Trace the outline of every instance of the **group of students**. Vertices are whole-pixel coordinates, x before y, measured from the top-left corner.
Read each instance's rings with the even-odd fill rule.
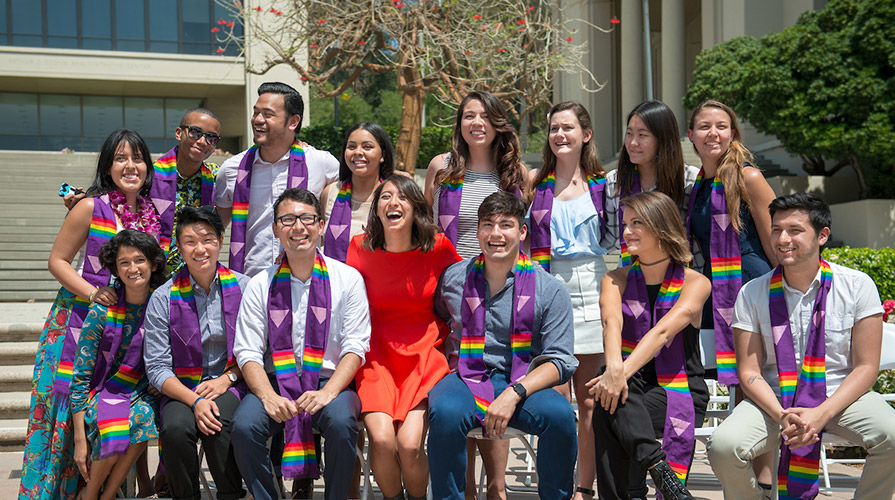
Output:
[[[866,446],[869,456],[856,497],[890,498],[895,481],[882,465],[895,453],[895,412],[871,389],[878,371],[882,307],[873,282],[864,274],[822,261],[819,252],[829,236],[830,210],[816,195],[775,196],[744,146],[734,112],[722,103],[707,100],[694,111],[687,132],[703,168],[684,165],[675,115],[662,102],[644,102],[630,112],[617,170],[606,173],[599,160],[589,113],[577,102],[558,103],[549,112],[543,167],[529,172],[522,163],[520,142],[499,99],[486,92],[471,92],[458,106],[451,151],[431,160],[423,190],[407,175],[395,172],[393,147],[381,126],[362,122],[349,129],[339,159],[297,140],[304,106],[299,92],[280,82],[262,84],[252,115],[253,147],[218,166],[205,162],[219,140],[220,123],[209,109],[190,109],[175,132],[179,144],[151,165],[147,145],[134,131],[116,131],[104,142],[88,197],[74,203],[50,255],[49,269],[63,286],[47,320],[37,355],[20,498],[112,498],[135,462],[142,493],[151,490],[145,455],[148,440],[159,438],[163,475],[173,498],[199,498],[197,443],[201,440],[220,499],[243,498],[246,488],[257,500],[278,497],[277,477],[295,478],[298,490],[323,473],[327,499],[354,498],[359,420],[368,437],[370,466],[384,498],[424,498],[431,483],[433,498],[473,497],[470,461],[478,444],[488,476],[488,498],[503,498],[508,446],[505,440],[468,440],[469,432],[481,426],[485,437],[500,437],[509,426],[539,436],[537,467],[540,498],[645,499],[647,472],[664,498],[692,499],[684,485],[708,402],[707,376],[736,388],[742,401],[714,434],[708,456],[728,498],[764,498],[776,481],[781,499],[816,496],[819,437],[827,428]],[[717,371],[703,369],[699,330],[715,339]],[[226,225],[231,231],[229,269],[219,263]],[[603,256],[617,248],[622,252],[618,270],[608,271]],[[784,444],[776,475],[771,470],[782,438]]]

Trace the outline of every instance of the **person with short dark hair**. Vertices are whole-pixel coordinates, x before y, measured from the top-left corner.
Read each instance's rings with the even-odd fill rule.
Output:
[[[437,232],[422,192],[412,179],[396,174],[384,180],[373,194],[373,208],[365,233],[354,238],[349,248],[346,263],[359,271],[365,280],[371,311],[371,348],[356,378],[366,431],[370,441],[369,455],[372,471],[385,499],[402,499],[405,489],[409,499],[425,498],[429,472],[424,442],[428,391],[448,373],[448,363],[438,348],[447,326],[434,314],[433,305],[437,282],[444,269],[461,259],[443,234]]]
[[[247,150],[228,159],[223,163],[216,181],[215,205],[226,226],[232,222],[229,265],[232,270],[254,276],[274,263],[281,250],[272,230],[274,220],[273,203],[286,188],[306,188],[318,197],[325,186],[339,178],[339,162],[328,152],[319,150],[298,141],[303,118],[304,104],[300,93],[290,86],[279,82],[267,82],[258,87],[258,98],[253,109],[251,121],[254,145]]]
[[[498,191],[484,199],[478,210],[479,219],[477,234],[482,254],[452,265],[443,274],[436,291],[435,312],[451,326],[445,348],[451,372],[429,391],[429,430],[428,445],[433,496],[438,499],[461,499],[466,486],[466,442],[468,432],[479,426],[487,436],[499,437],[511,426],[539,436],[537,462],[539,496],[545,499],[570,498],[574,490],[573,477],[577,451],[575,416],[569,401],[551,387],[568,381],[578,365],[573,353],[573,331],[571,301],[563,285],[530,260],[520,249],[527,232],[525,202],[506,192]]]
[[[698,327],[703,305],[711,290],[707,277],[687,267],[691,254],[676,203],[664,193],[653,191],[640,193],[625,198],[620,202],[625,208],[622,228],[630,253],[634,258],[633,264],[608,272],[602,280],[600,304],[602,315],[606,368],[586,384],[596,401],[592,424],[596,452],[598,497],[605,500],[645,499],[649,491],[645,479],[648,471],[657,489],[666,500],[689,500],[693,498],[685,487],[695,444],[695,428],[702,425],[709,398],[699,351]]]
[[[862,272],[824,261],[820,253],[830,237],[831,211],[824,201],[815,194],[797,193],[776,198],[769,206],[771,221],[771,247],[779,264],[774,270],[745,284],[740,291],[731,316],[738,375],[747,399],[741,402],[716,430],[709,443],[708,454],[713,470],[721,482],[726,499],[760,499],[763,495],[749,464],[755,457],[780,449],[777,488],[780,498],[814,498],[819,491],[818,468],[824,430],[829,431],[867,449],[867,459],[854,495],[856,499],[889,499],[895,494],[895,480],[890,467],[895,455],[895,411],[872,388],[878,377],[882,337],[882,306],[874,281]]]
[[[80,493],[80,498],[97,499],[102,489],[104,499],[112,498],[139,457],[146,449],[148,441],[158,437],[155,421],[155,397],[150,394],[142,356],[145,308],[151,289],[165,281],[164,254],[154,237],[140,231],[128,229],[118,233],[105,243],[99,253],[99,261],[120,283],[117,301],[108,307],[98,303],[92,305],[81,329],[72,374],[70,396],[74,437],[74,460],[87,485]]]
[[[346,499],[355,462],[357,425],[360,403],[355,392],[350,386],[369,349],[370,333],[369,309],[362,275],[354,269],[319,252],[317,246],[324,227],[319,203],[313,193],[303,188],[286,189],[275,202],[273,232],[285,250],[282,260],[252,278],[246,288],[238,317],[233,351],[251,392],[243,398],[233,419],[232,440],[238,466],[255,500],[277,498],[277,492],[267,442],[272,435],[284,430],[285,443],[281,464],[283,477],[317,478],[320,471],[312,430],[319,431],[324,440],[326,499]]]
[[[249,281],[247,276],[231,271],[219,262],[224,230],[220,217],[211,209],[186,207],[177,215],[176,234],[184,264],[177,274],[154,291],[147,308],[144,356],[149,383],[163,395],[159,416],[160,448],[172,497],[179,499],[198,498],[200,493],[199,472],[200,463],[195,449],[199,439],[203,443],[206,457],[220,500],[240,499],[245,494],[231,444],[231,429],[233,415],[246,389],[233,354],[235,327],[243,290]]]

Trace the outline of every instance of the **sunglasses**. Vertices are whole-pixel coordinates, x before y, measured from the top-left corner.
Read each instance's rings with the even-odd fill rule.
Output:
[[[205,132],[201,129],[195,126],[189,126],[181,125],[179,128],[187,132],[188,136],[191,140],[197,141],[204,136],[207,144],[211,146],[216,146],[221,138],[218,134],[210,132]]]

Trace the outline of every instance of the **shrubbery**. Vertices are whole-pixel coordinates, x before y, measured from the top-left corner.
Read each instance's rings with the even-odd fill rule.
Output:
[[[304,141],[318,149],[329,151],[339,159],[346,132],[354,124],[342,126],[325,125],[303,128],[299,136]],[[424,127],[421,133],[420,148],[417,158],[417,168],[426,168],[433,157],[437,155],[450,150],[451,146],[452,128],[432,127]],[[396,143],[400,127],[394,126],[386,126],[385,128],[392,142]]]

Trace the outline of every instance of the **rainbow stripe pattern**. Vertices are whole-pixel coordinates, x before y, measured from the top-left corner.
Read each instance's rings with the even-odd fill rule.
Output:
[[[517,333],[511,334],[511,347],[513,356],[529,356],[531,347],[531,334]]]
[[[799,383],[816,383],[825,381],[825,357],[821,356],[806,356],[803,361],[801,370],[799,376]]]
[[[107,321],[106,319],[107,328],[110,328],[119,331],[123,328],[124,321],[126,314],[125,306],[116,304],[109,307],[107,313]]]
[[[632,256],[628,253],[627,249],[627,245],[624,241],[620,239],[620,251],[619,266],[622,267],[628,266],[632,264],[633,260]]]
[[[157,180],[169,180],[176,177],[176,154],[173,154],[173,149],[170,155],[167,155],[160,158],[153,164],[154,175]]]
[[[215,185],[215,176],[211,169],[203,162],[201,169],[201,191],[209,190],[213,190]]]
[[[308,371],[319,372],[321,368],[324,355],[324,350],[320,349],[316,349],[309,346],[305,346],[304,349],[302,361],[302,367],[303,371],[308,370]]]
[[[203,371],[202,366],[196,367],[175,367],[174,371],[176,376],[180,382],[190,389],[194,389],[200,383]]]
[[[234,201],[232,209],[232,220],[236,222],[247,223],[248,209],[249,203],[247,202]]]
[[[317,460],[316,457],[315,442],[312,440],[308,442],[294,442],[286,444],[282,457],[282,467],[299,467],[305,465],[316,464]]]
[[[636,347],[638,343],[633,341],[629,340],[623,338],[621,347],[623,359],[624,359],[631,355],[631,354]]]
[[[782,273],[775,273],[772,277],[770,282],[769,289],[769,297],[770,299],[782,297],[783,295]]]
[[[468,336],[464,335],[461,340],[460,351],[460,358],[483,358],[485,340],[485,336]]]
[[[57,369],[56,378],[54,383],[65,384],[66,386],[70,385],[73,374],[73,363],[69,361],[60,361]]]
[[[791,455],[790,460],[790,465],[788,470],[788,474],[778,474],[778,498],[782,500],[787,499],[799,499],[802,497],[789,495],[789,482],[801,483],[809,487],[818,483],[819,460],[808,457],[803,457]]]
[[[98,422],[101,444],[112,443],[119,441],[129,441],[129,422],[127,417],[124,418],[113,418],[101,420]]]
[[[117,372],[108,379],[107,383],[107,387],[110,385],[118,388],[122,392],[133,392],[134,389],[142,376],[141,372],[133,368],[123,365],[121,365]]]
[[[100,215],[94,215],[91,220],[89,231],[89,237],[95,237],[105,239],[109,239],[117,233],[117,224],[115,220],[106,218]]]
[[[290,156],[297,156],[304,157],[305,153],[303,149],[299,146],[297,142],[293,142],[293,143],[290,147]]]
[[[328,281],[329,279],[329,274],[324,262],[321,258],[317,258],[315,261],[314,267],[312,271],[312,278],[315,278]],[[288,269],[288,265],[284,266],[284,268]],[[276,279],[280,279],[279,274]],[[289,279],[287,275],[287,279]]]
[[[538,263],[545,271],[549,272],[550,267],[551,255],[551,247],[545,247],[543,248],[531,249],[531,260]]]
[[[239,287],[238,280],[235,275],[232,271],[228,269],[223,267],[218,267],[218,275],[221,288],[223,293],[224,292],[234,287]]]
[[[674,374],[658,374],[657,377],[659,385],[668,391],[673,391],[682,394],[690,395],[687,377],[685,372]]]
[[[658,308],[664,303],[665,307],[669,308],[676,303],[680,296],[683,283],[682,279],[669,278],[669,279],[663,281],[659,295],[656,300],[657,304]]]
[[[444,179],[441,185],[441,189],[446,189],[450,191],[455,191],[462,190],[463,182],[463,177],[456,179]]]
[[[272,355],[275,370],[277,377],[282,376],[297,375],[297,369],[294,352],[290,349],[287,350],[275,351]]]
[[[779,383],[782,397],[794,397],[796,389],[798,376],[797,376],[796,372],[791,371],[779,372]]]
[[[718,350],[716,353],[716,359],[717,369],[719,374],[736,374],[736,364],[735,351],[724,351]]]
[[[679,480],[683,483],[687,482],[686,481],[688,470],[687,465],[674,462],[669,460],[668,463],[669,465],[675,473]]]
[[[711,263],[712,281],[721,281],[735,279],[741,279],[741,256],[737,255],[737,256],[722,258],[712,258]]]
[[[474,396],[476,408],[475,406],[475,410],[477,415],[480,420],[483,420],[490,405],[490,402],[478,396]]]
[[[341,185],[336,198],[336,203],[342,203],[350,201],[351,197],[352,187],[350,180]]]

